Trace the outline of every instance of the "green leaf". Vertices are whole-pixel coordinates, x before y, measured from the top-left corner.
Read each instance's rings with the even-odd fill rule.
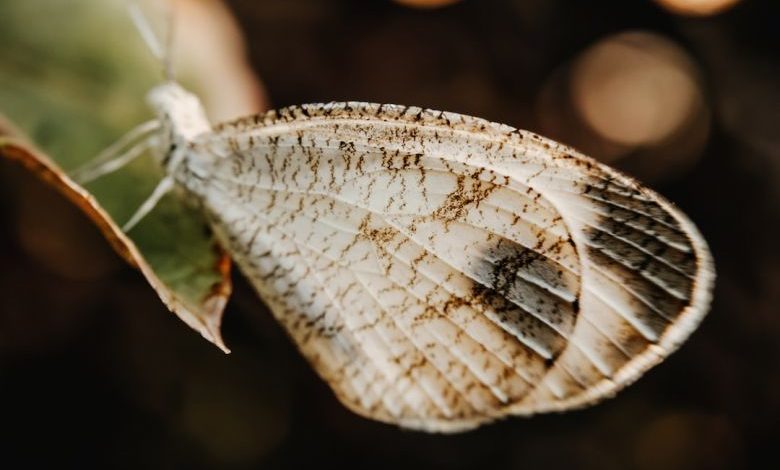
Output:
[[[124,2],[113,1],[67,0],[40,2],[13,0],[0,2],[0,109],[39,150],[18,140],[0,139],[0,154],[21,163],[55,186],[90,215],[118,251],[141,271],[169,308],[209,340],[225,350],[218,330],[223,310],[230,292],[229,261],[216,244],[203,216],[178,193],[169,194],[128,236],[117,227],[128,219],[148,196],[163,174],[156,163],[148,155],[120,170],[82,188],[67,177],[65,173],[88,161],[130,128],[153,117],[144,100],[146,91],[161,78],[161,67],[144,47],[123,9]],[[46,14],[41,14],[44,2]]]

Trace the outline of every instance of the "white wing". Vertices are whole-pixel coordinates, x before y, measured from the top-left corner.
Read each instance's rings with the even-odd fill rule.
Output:
[[[568,148],[535,135],[471,117],[416,108],[358,103],[336,103],[289,108],[222,126],[193,144],[191,155],[177,179],[200,199],[213,219],[215,228],[239,265],[314,367],[349,408],[371,418],[429,431],[458,431],[507,415],[562,410],[588,404],[611,395],[669,354],[689,335],[707,311],[714,274],[706,244],[688,219],[662,197],[627,177]]]

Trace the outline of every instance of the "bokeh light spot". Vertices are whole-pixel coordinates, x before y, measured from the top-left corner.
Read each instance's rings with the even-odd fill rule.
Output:
[[[395,2],[404,6],[415,8],[426,9],[432,9],[451,5],[459,2],[461,0],[394,0]]]
[[[737,4],[740,0],[655,0],[662,6],[671,12],[684,15],[699,16],[707,16],[716,14],[724,11],[732,7]]]
[[[659,142],[671,135],[684,124],[696,105],[699,94],[693,66],[683,50],[667,39],[655,34],[643,32],[626,32],[605,39],[586,50],[575,65],[571,81],[571,92],[574,105],[586,123],[599,134],[613,142],[629,145],[645,145]]]

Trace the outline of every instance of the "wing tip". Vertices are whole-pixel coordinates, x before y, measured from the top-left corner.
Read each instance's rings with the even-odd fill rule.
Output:
[[[655,344],[650,344],[645,351],[630,360],[610,379],[603,379],[591,387],[584,393],[556,402],[549,402],[545,405],[520,403],[510,412],[514,415],[528,415],[551,412],[563,412],[593,405],[612,397],[637,380],[647,371],[664,360],[680,348],[683,344],[698,327],[709,312],[712,301],[716,274],[714,259],[707,243],[694,223],[674,204],[659,194],[645,187],[636,180],[610,167],[596,162],[597,165],[615,177],[652,197],[663,209],[674,217],[689,240],[695,256],[696,268],[689,302],[671,325],[663,333]],[[571,150],[575,155],[580,156],[579,152]]]

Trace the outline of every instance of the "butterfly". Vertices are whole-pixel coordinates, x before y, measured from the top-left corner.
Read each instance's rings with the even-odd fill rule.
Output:
[[[407,428],[436,432],[459,432],[502,417],[566,410],[588,405],[613,395],[681,346],[708,311],[714,279],[713,263],[705,241],[690,220],[670,202],[637,181],[570,148],[530,132],[468,116],[407,106],[348,102],[294,106],[211,127],[198,98],[171,79],[151,91],[148,98],[158,118],[140,127],[79,175],[83,179],[95,178],[137,156],[139,146],[118,156],[116,149],[139,139],[155,148],[167,176],[124,228],[129,231],[172,188],[180,188],[203,209],[217,237],[303,354],[344,405],[360,415]],[[142,36],[153,42],[142,24]]]

